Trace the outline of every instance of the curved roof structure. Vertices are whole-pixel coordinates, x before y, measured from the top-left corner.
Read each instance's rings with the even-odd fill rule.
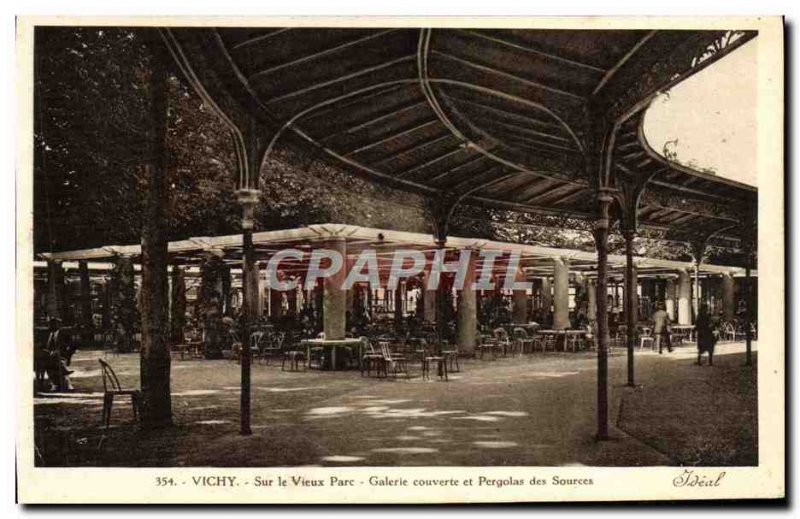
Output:
[[[264,159],[284,139],[299,141],[344,167],[382,183],[425,194],[484,206],[589,219],[594,217],[596,154],[602,153],[611,176],[610,185],[622,193],[625,182],[647,182],[637,205],[639,225],[670,230],[673,236],[687,236],[702,228],[734,239],[757,199],[755,188],[671,163],[650,149],[642,130],[643,115],[654,96],[756,37],[756,32],[692,31],[355,28],[272,28],[172,28],[162,31],[170,50],[188,79],[230,125],[238,148],[241,186],[253,185]]]

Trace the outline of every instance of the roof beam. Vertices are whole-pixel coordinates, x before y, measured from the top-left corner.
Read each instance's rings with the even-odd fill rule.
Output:
[[[603,74],[606,70],[596,66],[562,57],[539,50],[527,45],[523,45],[512,42],[493,36],[491,36],[468,29],[456,29],[456,32],[464,33],[511,48],[517,49],[527,53],[533,54],[543,58],[559,62],[593,72]]]
[[[554,189],[554,185],[555,179],[542,179],[529,185],[527,189],[524,189],[521,195],[521,202],[516,202],[514,203],[525,204],[531,199],[549,190]]]
[[[396,59],[381,63],[377,65],[369,67],[341,76],[335,78],[310,85],[306,87],[278,96],[272,97],[264,103],[269,105],[308,93],[337,83],[365,75],[370,74],[403,62],[413,60],[416,55],[407,55]]]
[[[352,106],[364,103],[367,100],[382,96],[406,87],[407,85],[399,84],[401,85],[394,85],[381,89],[376,90],[360,96],[356,96],[351,99],[334,104],[324,109],[315,112],[306,119],[308,120],[313,120],[323,118],[327,116],[331,113],[340,111]]]
[[[731,198],[718,195],[708,192],[694,189],[681,185],[659,180],[651,179],[649,183],[660,187],[690,194],[712,198],[723,201],[730,202]],[[694,176],[689,178],[695,178]]]
[[[660,207],[662,208],[657,208],[646,216],[647,219],[656,221],[670,214],[675,212],[675,210],[671,208],[667,207]]]
[[[567,194],[556,199],[551,201],[550,204],[555,205],[562,204],[571,199],[578,196],[583,193],[588,189],[586,188],[580,188],[575,191],[571,193]]]
[[[562,153],[559,151],[545,147],[541,147],[529,140],[527,140],[523,137],[511,134],[503,130],[495,129],[494,134],[496,139],[501,140],[501,144],[512,147],[519,150],[520,149],[530,152],[535,151],[536,154],[544,154],[550,157],[561,157]]]
[[[538,126],[552,128],[559,130],[563,130],[562,126],[556,123],[546,121],[536,118],[521,115],[518,113],[511,112],[474,101],[468,100],[461,97],[443,93],[442,95],[450,100],[465,104],[472,107],[512,119],[513,119],[526,123],[531,123]]]
[[[485,170],[478,174],[459,183],[452,187],[452,190],[459,192],[466,186],[468,186],[474,182],[477,178],[481,183],[488,177],[495,177],[495,175],[499,170],[502,174],[504,171],[504,167],[501,165],[496,165]]]
[[[465,66],[524,84],[527,86],[537,88],[579,101],[585,101],[584,97],[578,94],[553,87],[503,71],[483,65],[478,64],[468,60],[456,57],[441,51],[431,49],[430,53]]]
[[[480,161],[481,160],[489,158],[485,156],[480,154],[472,159],[466,162],[437,175],[430,180],[430,182],[435,182],[461,169]]]
[[[678,217],[670,222],[670,226],[683,224],[684,223],[688,221],[698,217],[699,215],[692,213],[687,213],[683,215]]]
[[[263,41],[281,33],[288,31],[293,29],[290,27],[284,27],[286,28],[281,28],[256,37],[250,38],[234,45],[232,49],[237,50],[246,46]]]
[[[343,156],[348,157],[376,146],[392,140],[412,133],[435,124],[439,124],[438,119],[434,119],[408,129],[397,132],[381,139],[380,140],[369,143],[354,150],[344,153]]]
[[[554,187],[551,189],[544,190],[544,191],[529,198],[525,199],[522,203],[527,204],[540,204],[544,200],[546,200],[551,197],[555,194],[559,194],[565,190],[571,190],[575,188],[575,186],[571,184],[565,184],[565,185]],[[582,186],[578,189],[582,190],[585,188]]]
[[[397,173],[393,175],[401,178],[424,169],[429,166],[439,162],[457,154],[466,152],[467,150],[460,146],[458,148],[437,156],[423,163]]]
[[[375,162],[370,164],[371,167],[377,167],[393,161],[401,157],[423,148],[433,145],[447,139],[451,139],[456,138],[450,133],[446,134],[433,140],[426,140],[420,143],[415,143],[394,153]]]
[[[428,104],[424,101],[416,101],[412,103],[408,103],[400,107],[394,108],[390,112],[382,114],[378,116],[354,125],[355,126],[348,126],[333,133],[324,136],[318,139],[320,142],[325,141],[342,134],[349,133],[353,133],[385,120],[390,119],[404,112],[418,108],[421,106],[425,106]]]
[[[538,137],[542,137],[541,136],[553,138],[552,136],[524,128],[519,127],[515,125],[499,121],[493,121],[488,124],[495,124],[504,127],[511,131],[519,132],[525,135],[524,139],[532,141],[530,142],[561,150],[572,152],[579,153],[578,149],[561,145],[540,140],[540,139],[527,137],[531,135]],[[562,139],[567,142],[572,142],[567,139]]]
[[[249,80],[258,79],[283,69],[301,64],[316,59],[327,56],[365,42],[385,35],[389,33],[397,31],[399,29],[389,29],[381,31],[323,50],[319,52],[313,53],[291,61],[277,65],[267,69],[259,71],[250,75]]]
[[[634,45],[613,67],[609,69],[594,89],[592,93],[593,96],[597,94],[611,79],[619,69],[623,67],[627,61],[631,59],[645,43],[655,35],[657,31],[652,30],[639,40]]]

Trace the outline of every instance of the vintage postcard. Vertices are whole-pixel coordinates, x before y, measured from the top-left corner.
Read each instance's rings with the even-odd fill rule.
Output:
[[[358,18],[110,18],[20,17],[17,22],[18,76],[17,260],[18,496],[21,503],[468,503],[661,500],[775,499],[785,498],[783,21],[780,17]]]

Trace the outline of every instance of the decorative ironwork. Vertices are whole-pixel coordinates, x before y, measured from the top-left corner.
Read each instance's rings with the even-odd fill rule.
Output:
[[[611,82],[601,93],[603,98],[598,100],[605,120],[610,121],[623,120],[634,113],[646,108],[654,96],[659,92],[667,90],[690,75],[696,73],[756,36],[758,32],[752,31],[660,31],[639,51],[641,57],[624,67]],[[664,49],[671,49],[670,53],[662,57],[656,55]]]
[[[439,247],[443,247],[446,241],[451,218],[456,207],[463,197],[450,193],[445,193],[436,197],[426,197],[424,204],[425,215],[429,218],[432,228],[432,232],[435,241]]]
[[[668,208],[693,213],[702,216],[739,222],[742,218],[741,212],[736,210],[735,206],[720,204],[702,200],[671,194],[662,190],[649,189],[645,189],[641,196],[641,205],[662,208]]]

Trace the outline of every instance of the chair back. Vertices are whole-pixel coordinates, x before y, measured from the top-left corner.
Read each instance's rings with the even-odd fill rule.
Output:
[[[362,341],[364,345],[364,352],[370,354],[376,355],[380,353],[375,347],[374,343],[366,337],[362,337]]]
[[[527,332],[524,328],[520,327],[515,327],[513,330],[513,335],[515,339],[528,339],[529,337]]]
[[[109,391],[109,385],[112,391],[117,391],[121,390],[121,386],[118,378],[111,366],[102,359],[98,359],[101,366],[102,374],[102,378],[104,387],[104,391]]]
[[[385,341],[380,341],[379,343],[380,353],[386,361],[393,361],[392,357],[389,342]]]
[[[263,338],[264,333],[260,331],[257,331],[250,334],[250,346],[251,350],[257,350],[260,348],[260,344]]]
[[[725,323],[724,323],[723,327],[725,334],[731,336],[735,336],[735,329],[732,323],[727,322]]]

